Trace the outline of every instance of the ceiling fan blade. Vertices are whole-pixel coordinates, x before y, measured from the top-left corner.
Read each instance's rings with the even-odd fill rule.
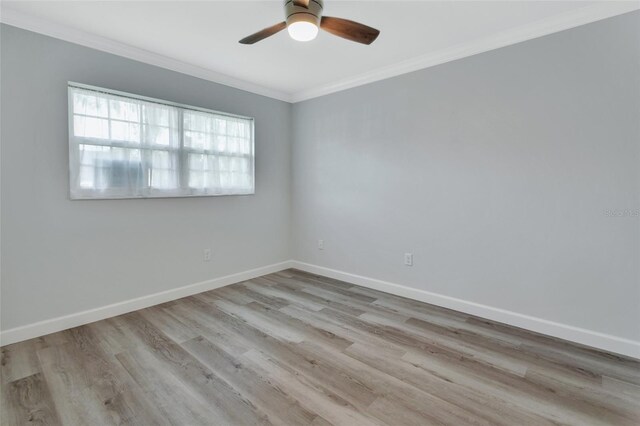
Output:
[[[339,18],[323,16],[321,20],[321,28],[326,31],[334,35],[356,42],[369,45],[377,38],[380,32],[379,30],[373,28],[357,22]]]
[[[271,26],[251,35],[244,38],[239,41],[239,43],[244,44],[253,44],[275,34],[281,31],[286,28],[286,22],[283,21],[275,25]]]
[[[310,0],[293,0],[294,5],[304,7],[304,8],[308,8]]]

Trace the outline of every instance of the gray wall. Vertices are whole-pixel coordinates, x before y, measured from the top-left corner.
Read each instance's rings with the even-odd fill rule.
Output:
[[[2,326],[3,330],[142,296],[289,259],[290,205],[290,132],[291,106],[285,103],[11,27],[2,24],[0,37],[1,49],[1,134]],[[133,200],[70,201],[68,185],[67,84],[69,80],[222,111],[256,117],[256,194],[252,196]],[[202,262],[202,249],[212,247],[213,261]]]
[[[617,336],[640,340],[640,147],[640,13],[636,12],[376,83],[296,104],[293,110],[293,252],[298,260]],[[403,252],[414,252],[415,267],[403,266]],[[633,209],[622,217],[608,217],[604,211]],[[324,239],[325,250],[317,250],[317,239]]]
[[[1,269],[3,330],[134,298],[293,258],[315,264],[640,341],[640,219],[636,213],[640,207],[640,13],[637,12],[428,69],[294,105],[270,99],[3,25],[1,29]],[[81,201],[68,201],[66,81],[70,80],[255,117],[256,121],[256,195],[212,198]],[[415,266],[402,266],[403,252],[414,252]],[[202,248],[213,248],[213,262],[202,262]],[[317,239],[325,240],[325,250],[317,250]],[[607,209],[624,217],[607,216]]]

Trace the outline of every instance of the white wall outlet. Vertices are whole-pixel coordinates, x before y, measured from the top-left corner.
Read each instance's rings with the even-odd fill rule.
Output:
[[[318,241],[318,248],[319,250],[323,250],[324,248],[324,240],[320,239]]]
[[[207,262],[212,260],[212,252],[210,248],[205,248],[203,251],[203,260]]]
[[[411,253],[405,253],[404,256],[404,265],[409,266],[413,266],[413,254]]]

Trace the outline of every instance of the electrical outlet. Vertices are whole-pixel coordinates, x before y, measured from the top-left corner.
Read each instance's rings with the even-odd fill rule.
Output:
[[[324,248],[324,240],[320,239],[318,241],[318,248],[319,250],[323,250]]]
[[[404,265],[409,266],[413,266],[413,254],[411,253],[405,253],[404,256]]]
[[[212,256],[212,252],[210,248],[205,248],[203,251],[203,260],[207,262],[210,261],[211,261]]]

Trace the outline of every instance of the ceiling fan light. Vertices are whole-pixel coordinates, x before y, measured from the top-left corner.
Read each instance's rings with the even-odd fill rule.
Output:
[[[308,41],[315,39],[318,33],[318,26],[313,23],[306,21],[298,21],[289,24],[287,28],[288,32],[292,39],[303,42]]]

